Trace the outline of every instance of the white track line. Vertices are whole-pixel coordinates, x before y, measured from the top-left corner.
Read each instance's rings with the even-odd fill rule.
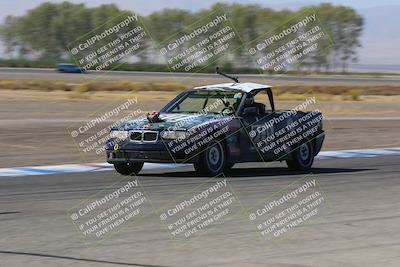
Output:
[[[38,166],[22,167],[0,168],[0,177],[16,177],[21,176],[44,175],[56,174],[73,173],[78,173],[93,172],[113,170],[113,166],[107,163],[91,163],[89,164],[70,164],[58,165]],[[366,149],[350,150],[328,151],[321,151],[316,158],[319,160],[339,158],[377,157],[395,155],[400,155],[400,147],[393,147],[395,148]],[[165,168],[175,169],[190,168],[192,164],[169,164],[149,163],[145,163],[144,168],[146,170],[167,169]]]

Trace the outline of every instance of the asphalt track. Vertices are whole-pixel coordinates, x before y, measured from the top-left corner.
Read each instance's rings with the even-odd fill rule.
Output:
[[[20,68],[0,68],[0,80],[50,80],[71,82],[102,81],[129,80],[137,82],[182,82],[204,84],[204,79],[206,79],[211,83],[219,83],[224,80],[215,74],[211,73],[181,73],[159,72],[127,71],[90,71],[86,74],[78,74],[60,73],[52,69]],[[276,75],[238,74],[242,81],[251,81],[257,83],[279,85],[343,85],[374,86],[383,85],[400,86],[400,77],[394,76],[383,76],[379,77],[350,75],[328,75],[308,76]]]
[[[266,248],[265,241],[261,240],[246,216],[242,214],[189,241],[182,248],[176,248],[156,214],[152,214],[143,219],[124,225],[121,231],[100,243],[88,245],[82,242],[67,213],[69,209],[119,180],[120,176],[113,172],[86,173],[21,177],[0,177],[0,266],[190,266],[265,266],[288,267],[321,266],[400,266],[400,181],[400,156],[384,156],[376,158],[356,158],[319,160],[315,162],[313,173],[332,208],[328,213],[295,230],[286,238],[275,242]],[[242,164],[237,166],[232,173],[226,175],[230,184],[243,206],[249,207],[306,175],[289,173],[284,164],[276,163],[268,166],[260,164]],[[180,197],[206,181],[206,177],[196,176],[192,170],[187,168],[174,170],[147,170],[137,178],[155,208],[163,207],[167,202]],[[240,209],[239,205],[233,204],[232,210]]]

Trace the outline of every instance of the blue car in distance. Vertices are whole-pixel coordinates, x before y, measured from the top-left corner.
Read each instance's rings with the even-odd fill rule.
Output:
[[[67,73],[84,73],[85,71],[85,69],[80,67],[73,64],[67,63],[60,63],[59,65],[58,63],[56,67],[57,71]]]

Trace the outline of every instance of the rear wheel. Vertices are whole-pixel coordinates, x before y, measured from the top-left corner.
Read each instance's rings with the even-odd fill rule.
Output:
[[[214,176],[224,171],[226,166],[226,157],[224,147],[220,142],[213,142],[205,151],[200,154],[198,161],[194,165],[195,170],[199,173],[209,175]]]
[[[144,163],[142,162],[131,162],[127,163],[115,163],[114,166],[115,170],[119,173],[123,175],[131,175],[138,174],[141,170],[143,167]]]
[[[288,160],[286,160],[287,166],[288,164],[289,169],[293,170],[302,171],[306,171],[311,169],[313,163],[314,157],[313,147],[311,142],[306,142],[301,145],[293,151],[292,152],[292,159]]]

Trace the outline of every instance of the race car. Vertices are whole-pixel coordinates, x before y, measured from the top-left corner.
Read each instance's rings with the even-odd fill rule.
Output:
[[[307,112],[301,111],[296,107],[291,110],[276,110],[271,86],[253,83],[240,83],[237,78],[218,72],[234,80],[234,82],[196,87],[183,92],[170,102],[158,112],[153,112],[135,120],[122,122],[111,129],[109,139],[105,145],[107,162],[113,164],[117,172],[124,175],[139,174],[145,162],[166,163],[191,163],[198,173],[213,176],[229,171],[235,163],[285,161],[291,170],[306,171],[311,169],[314,158],[321,149],[325,136],[322,124],[323,116],[318,110]]]

